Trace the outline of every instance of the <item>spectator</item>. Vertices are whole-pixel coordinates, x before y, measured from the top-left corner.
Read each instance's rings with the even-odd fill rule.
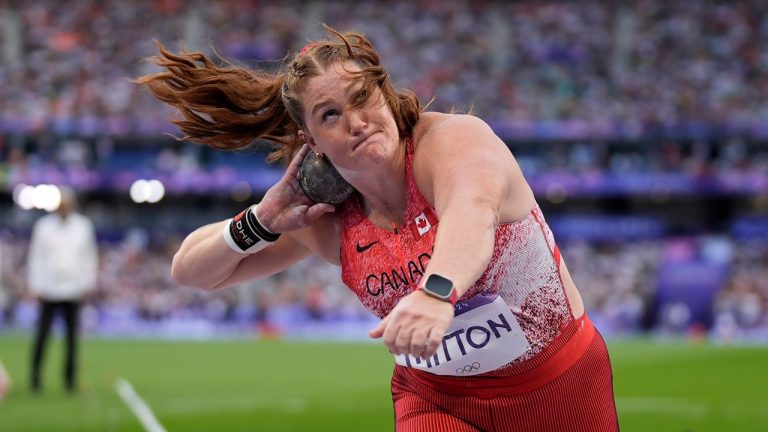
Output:
[[[72,393],[76,391],[77,354],[79,315],[80,306],[88,292],[95,288],[98,268],[98,251],[93,222],[85,216],[75,211],[76,200],[73,191],[62,187],[60,204],[56,212],[42,217],[34,224],[28,255],[28,280],[30,291],[39,301],[39,312],[33,347],[30,384],[32,392],[37,393],[41,390],[41,369],[47,341],[55,316],[61,314],[66,325],[66,345],[65,384],[67,392]]]

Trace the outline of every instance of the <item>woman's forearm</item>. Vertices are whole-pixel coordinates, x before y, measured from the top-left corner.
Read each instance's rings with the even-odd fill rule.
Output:
[[[230,276],[240,262],[246,255],[235,253],[224,241],[222,233],[227,220],[204,226],[196,230],[187,237],[173,258],[171,273],[174,280],[183,285],[206,289],[212,289],[218,286]]]

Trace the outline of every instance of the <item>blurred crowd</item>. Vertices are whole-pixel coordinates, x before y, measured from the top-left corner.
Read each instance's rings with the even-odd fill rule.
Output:
[[[301,1],[288,4],[261,0],[223,0],[214,2],[163,0],[136,2],[73,0],[12,1],[0,3],[0,186],[64,182],[85,190],[124,190],[137,178],[162,178],[170,192],[229,192],[234,179],[245,181],[249,187],[264,190],[276,177],[257,160],[233,160],[189,144],[174,144],[160,133],[176,131],[168,122],[173,112],[130,82],[131,78],[158,70],[143,59],[155,53],[154,38],[173,49],[185,48],[218,54],[239,64],[269,69],[281,65],[280,59],[301,48],[309,38],[322,36],[322,21],[342,29],[363,31],[372,38],[397,85],[412,89],[434,109],[470,110],[488,120],[500,135],[511,142],[546,140],[548,145],[527,153],[515,148],[515,153],[536,192],[546,193],[554,183],[570,195],[629,193],[651,186],[666,192],[768,192],[768,149],[761,143],[768,134],[768,54],[758,46],[768,31],[768,3],[752,1],[674,1],[646,0],[629,3],[605,1],[561,2],[391,1]]]
[[[596,140],[539,144],[535,146],[514,145],[510,146],[526,177],[536,192],[545,193],[556,183],[572,196],[615,194],[707,194],[712,193],[763,194],[768,193],[768,149],[764,145],[735,138],[716,141],[705,141],[659,140],[655,142],[607,142]]]
[[[424,102],[434,97],[433,108],[471,110],[489,120],[505,137],[610,136],[633,137],[669,133],[691,136],[738,133],[765,137],[768,133],[764,120],[768,115],[768,55],[760,44],[768,35],[768,4],[758,1],[674,0],[543,2],[434,1],[302,1],[286,3],[262,0],[223,0],[212,2],[173,0],[156,0],[137,2],[78,0],[7,1],[0,5],[0,65],[0,129],[10,132],[80,134],[153,134],[168,129],[169,110],[140,91],[129,79],[155,70],[142,59],[154,53],[153,38],[176,50],[180,47],[217,53],[239,64],[269,68],[279,65],[281,58],[301,48],[309,38],[321,36],[323,21],[342,30],[359,30],[370,36],[397,84],[414,90]]]
[[[768,340],[768,246],[766,242],[748,241],[740,244],[736,247],[733,262],[733,268],[737,270],[732,275],[719,293],[714,306],[715,313],[714,334],[723,339],[732,339],[740,337],[747,330],[755,339]]]
[[[732,138],[721,140],[684,141],[680,140],[661,140],[655,143],[619,141],[586,140],[537,143],[517,142],[509,145],[534,191],[541,194],[561,192],[571,196],[597,196],[609,194],[692,194],[731,193],[751,195],[768,195],[768,148],[759,142]],[[26,146],[15,147],[9,143],[14,138],[0,133],[0,186],[9,189],[18,184],[66,183],[80,190],[126,192],[132,181],[143,178],[161,179],[170,194],[207,193],[228,195],[236,189],[246,187],[249,193],[260,194],[279,179],[281,166],[265,164],[266,152],[229,153],[218,152],[200,145],[186,142],[160,146],[121,144],[107,138],[96,139],[56,138],[30,140]]]
[[[252,335],[268,337],[363,338],[376,319],[363,308],[353,293],[340,283],[339,269],[311,258],[286,271],[265,279],[214,292],[208,292],[177,285],[170,277],[171,259],[180,239],[152,240],[141,230],[133,230],[119,242],[100,242],[101,263],[98,288],[88,299],[84,319],[87,332],[104,335],[197,338]],[[604,242],[566,241],[561,249],[591,317],[604,334],[612,337],[631,335],[646,331],[678,335],[709,334],[721,341],[767,340],[768,336],[768,245],[764,242],[735,242],[726,238],[708,239],[695,238]],[[679,255],[681,241],[696,254],[717,254],[716,261],[726,263],[727,272],[703,314],[704,319],[683,299],[661,302],[665,267],[675,259],[669,252]],[[2,282],[0,292],[1,328],[31,328],[35,320],[35,308],[26,287],[24,275],[27,241],[22,237],[4,232],[2,246]],[[706,294],[693,291],[694,297]]]

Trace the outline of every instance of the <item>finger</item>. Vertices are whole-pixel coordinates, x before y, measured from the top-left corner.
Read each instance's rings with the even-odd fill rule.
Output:
[[[424,354],[425,348],[425,344],[427,340],[428,332],[426,329],[418,329],[413,332],[410,343],[409,352],[412,355],[416,357],[420,357]]]
[[[445,330],[438,327],[432,327],[426,340],[425,345],[424,354],[424,358],[428,358],[434,356],[439,348],[442,342],[444,336]]]
[[[390,315],[387,315],[376,327],[368,332],[369,338],[377,339],[382,337],[386,328],[390,318]]]
[[[383,334],[382,339],[384,343],[387,347],[390,353],[395,354],[399,354],[399,352],[395,342],[400,330],[401,324],[396,320],[388,324],[385,329]]]
[[[308,144],[304,144],[299,150],[293,158],[286,171],[286,174],[292,177],[297,177],[298,172],[305,155],[311,150]]]
[[[333,205],[324,203],[319,203],[311,206],[307,211],[307,218],[308,222],[312,222],[317,219],[325,213],[329,213],[335,211],[335,207]]]
[[[411,344],[412,336],[414,329],[410,326],[401,326],[398,330],[396,337],[395,335],[394,343],[396,350],[396,354],[400,354],[407,355],[411,352]]]

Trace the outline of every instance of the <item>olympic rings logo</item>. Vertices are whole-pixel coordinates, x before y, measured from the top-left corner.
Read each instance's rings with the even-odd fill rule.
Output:
[[[456,374],[461,374],[470,373],[478,371],[480,367],[480,363],[478,362],[473,362],[472,364],[461,367],[456,369]]]

